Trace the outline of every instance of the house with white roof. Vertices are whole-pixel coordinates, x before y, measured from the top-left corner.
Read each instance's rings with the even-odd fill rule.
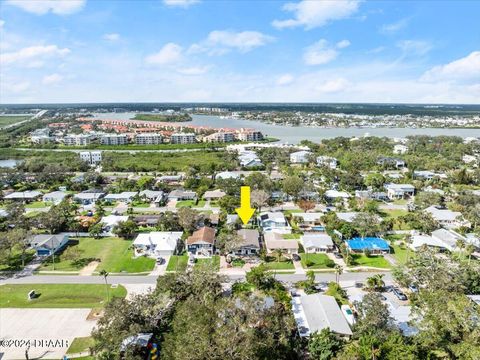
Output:
[[[384,186],[387,191],[387,195],[389,199],[393,200],[397,199],[401,199],[409,197],[412,197],[415,193],[415,188],[413,185],[409,184],[397,184],[391,183]]]
[[[241,166],[244,167],[258,167],[263,166],[263,164],[254,151],[246,150],[239,153],[238,158]]]
[[[260,227],[266,232],[274,231],[274,232],[286,234],[291,232],[291,228],[282,212],[264,212],[259,215],[258,219]]]
[[[423,211],[431,214],[433,219],[437,221],[441,226],[448,228],[454,228],[462,226],[469,226],[469,222],[464,220],[462,214],[459,212],[452,211],[448,209],[442,209],[438,207],[434,206],[430,206]]]
[[[30,191],[16,192],[13,192],[5,196],[4,197],[5,200],[11,200],[22,201],[26,203],[28,203],[34,201],[39,200],[42,195],[43,194],[39,191],[34,190]]]
[[[203,196],[204,199],[208,201],[217,200],[218,200],[225,196],[227,194],[223,191],[218,189],[216,190],[210,191],[206,191]]]
[[[112,231],[116,225],[117,226],[120,222],[124,222],[128,220],[128,216],[109,215],[101,218],[100,223],[102,223],[102,228],[104,232],[110,235],[113,235]]]
[[[352,196],[348,193],[343,191],[333,190],[327,190],[324,195],[327,200],[334,200],[338,198],[347,199],[351,197]]]
[[[297,240],[293,239],[284,239],[282,234],[275,232],[268,232],[264,234],[264,240],[267,253],[270,254],[274,253],[278,250],[280,250],[284,253],[289,254],[297,254],[299,246]]]
[[[324,329],[328,329],[332,332],[340,336],[348,337],[352,336],[352,332],[348,323],[334,297],[317,293],[292,298],[292,309],[297,325],[300,337],[308,337],[313,333],[322,331]]]
[[[232,172],[228,171],[224,171],[216,174],[216,179],[236,179],[240,178],[240,175],[237,173]]]
[[[466,244],[469,243],[469,239],[456,232],[452,230],[442,229],[438,229],[433,231],[431,235],[416,235],[412,236],[412,240],[410,244],[411,248],[416,251],[423,246],[425,246],[438,249],[442,251],[446,250],[451,251],[457,250],[457,244],[458,240],[463,240]]]
[[[294,152],[290,154],[290,162],[293,163],[308,163],[309,161],[309,159],[312,154],[312,152],[310,151],[303,150],[301,151]]]
[[[303,213],[292,213],[292,217],[299,223],[303,226],[311,226],[319,224],[321,224],[321,218],[324,214],[320,212],[315,212],[307,213],[301,212]]]
[[[44,203],[45,202],[49,203],[58,204],[62,202],[63,200],[67,195],[67,193],[63,191],[53,191],[55,192],[51,192],[44,195],[42,199]]]
[[[310,233],[308,234],[304,234],[300,239],[306,253],[321,253],[330,252],[334,250],[334,244],[331,237],[326,233]]]
[[[338,160],[335,158],[327,156],[318,156],[316,159],[317,166],[325,166],[331,169],[336,169],[338,164]]]
[[[113,194],[109,194],[104,197],[104,200],[109,203],[122,202],[127,204],[131,202],[132,202],[133,198],[139,193],[135,192],[123,192],[121,193]]]
[[[408,147],[406,145],[400,144],[396,144],[395,146],[394,144],[393,153],[396,154],[404,154],[408,151]]]
[[[92,190],[92,191],[88,190],[83,192],[75,194],[73,197],[74,201],[75,201],[82,204],[83,205],[89,205],[93,204],[104,196],[104,193],[99,191]]]
[[[138,234],[133,243],[134,251],[135,256],[144,256],[144,255],[153,257],[174,255],[177,248],[178,241],[181,239],[183,232],[160,232],[156,231],[154,232]]]

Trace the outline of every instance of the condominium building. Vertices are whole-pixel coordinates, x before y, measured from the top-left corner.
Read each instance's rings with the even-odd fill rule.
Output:
[[[171,135],[171,143],[174,144],[186,144],[195,143],[196,141],[196,139],[195,134],[189,133],[175,133]]]
[[[250,130],[241,130],[241,131],[237,133],[237,136],[238,140],[243,141],[259,141],[263,140],[263,135],[260,131]]]
[[[139,133],[141,134],[137,134],[135,140],[137,145],[154,145],[161,144],[162,142],[162,135],[157,133]]]
[[[233,142],[235,139],[235,134],[232,132],[218,132],[204,137],[204,141],[207,142],[219,142],[223,143],[228,142]]]
[[[94,138],[92,135],[84,134],[70,134],[72,135],[68,135],[63,138],[63,141],[66,146],[82,146],[89,145],[93,139]]]
[[[128,139],[127,135],[123,134],[106,134],[101,136],[100,140],[102,145],[124,145],[128,143]]]
[[[91,165],[95,165],[101,162],[102,158],[102,156],[101,151],[84,151],[80,152],[80,159],[90,164]]]

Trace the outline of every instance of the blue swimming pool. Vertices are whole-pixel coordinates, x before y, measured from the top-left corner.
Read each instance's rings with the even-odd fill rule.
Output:
[[[314,231],[325,231],[325,227],[323,226],[313,226],[311,229]]]

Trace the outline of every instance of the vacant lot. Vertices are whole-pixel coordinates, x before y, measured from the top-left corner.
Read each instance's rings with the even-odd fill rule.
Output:
[[[112,288],[108,286],[96,284],[10,284],[0,286],[0,308],[94,308],[103,307],[107,301],[107,288],[109,293],[108,297],[125,297],[127,293],[123,286]],[[27,300],[27,293],[33,289],[40,296],[31,300]]]
[[[20,122],[26,120],[30,118],[30,116],[25,116],[17,115],[19,116],[11,115],[0,115],[0,128]]]
[[[211,258],[197,259],[195,265],[196,266],[200,266],[204,265],[211,266],[216,270],[219,270],[220,266],[220,257],[218,256],[212,256]]]
[[[167,271],[185,271],[187,267],[188,259],[188,255],[175,255],[170,257],[166,270]]]
[[[391,264],[385,259],[381,256],[369,256],[356,254],[352,254],[353,259],[350,265],[351,266],[364,266],[382,268],[387,268],[385,269],[391,268]]]
[[[132,241],[113,237],[99,239],[89,238],[82,238],[71,240],[70,244],[60,255],[55,257],[55,271],[78,271],[90,262],[96,260],[101,262],[95,271],[105,270],[112,273],[116,273],[125,272],[130,273],[147,272],[153,270],[156,260],[145,257],[133,258],[133,250],[131,250]],[[53,271],[52,259],[47,259],[40,269]],[[77,258],[73,259],[69,255],[70,250],[68,248],[75,248],[78,254]]]
[[[307,269],[326,269],[333,268],[335,265],[334,261],[329,258],[326,254],[308,254],[304,253],[300,255],[301,257],[301,261],[302,267],[306,268]]]

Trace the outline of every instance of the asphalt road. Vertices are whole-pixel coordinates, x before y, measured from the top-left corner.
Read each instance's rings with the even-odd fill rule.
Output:
[[[103,276],[79,276],[57,275],[34,275],[18,276],[19,275],[8,278],[0,278],[0,284],[104,284]],[[158,276],[112,276],[107,277],[110,284],[155,284]],[[340,282],[362,281],[376,273],[374,272],[353,272],[340,275]],[[299,274],[282,274],[276,273],[275,278],[283,282],[295,282],[305,279],[305,275]],[[335,281],[335,274],[331,273],[318,273],[315,278],[319,282]],[[245,277],[241,275],[229,275],[230,281],[242,280]],[[390,273],[386,272],[382,272],[384,279],[388,282],[392,281],[392,277]]]

